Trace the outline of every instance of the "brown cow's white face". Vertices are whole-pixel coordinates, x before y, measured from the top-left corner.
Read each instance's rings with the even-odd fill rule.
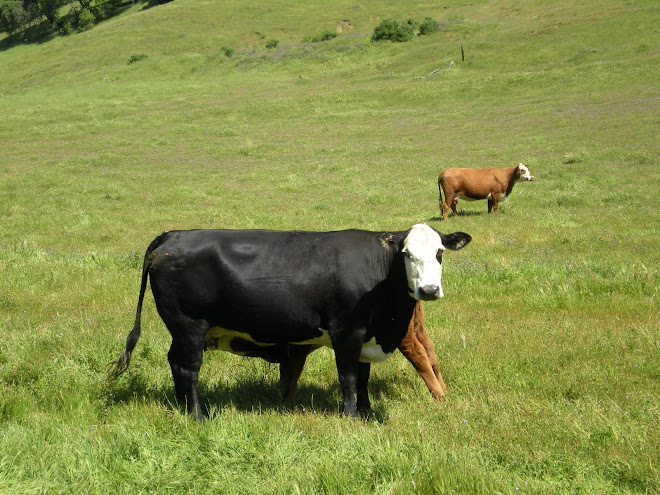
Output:
[[[529,170],[528,167],[521,163],[520,162],[518,167],[520,172],[520,176],[519,180],[522,180],[533,181],[534,179]]]

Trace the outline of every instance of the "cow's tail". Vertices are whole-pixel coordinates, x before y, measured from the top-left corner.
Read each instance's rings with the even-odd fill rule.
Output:
[[[444,212],[443,206],[442,183],[443,176],[441,173],[438,178],[439,201],[439,206],[441,214]]]
[[[146,251],[143,262],[141,285],[138,301],[134,326],[127,337],[125,349],[122,352],[119,359],[110,363],[107,374],[109,380],[114,380],[126,371],[130,363],[131,355],[136,345],[141,333],[140,324],[142,306],[147,283],[147,279],[149,274],[149,258],[152,251],[158,247],[162,241],[163,234],[152,241]]]

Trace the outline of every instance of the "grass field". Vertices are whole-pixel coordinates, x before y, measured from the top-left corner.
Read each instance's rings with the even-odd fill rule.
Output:
[[[83,33],[0,50],[0,494],[63,493],[343,493],[660,493],[660,306],[658,298],[660,255],[660,33],[660,5],[650,0],[571,2],[566,0],[406,2],[256,2],[179,0],[146,10],[141,3]],[[198,425],[177,409],[166,355],[170,338],[147,294],[140,339],[129,372],[113,385],[104,382],[107,364],[118,357],[133,321],[144,249],[162,231],[183,228],[343,229],[403,230],[420,221],[445,232],[466,231],[474,237],[467,249],[444,256],[444,300],[425,304],[427,322],[449,390],[445,403],[435,404],[411,365],[399,354],[372,368],[370,387],[374,412],[369,420],[344,419],[332,351],[320,350],[310,356],[301,380],[297,408],[286,410],[277,394],[278,367],[224,353],[206,353],[199,388],[211,420]],[[486,215],[486,203],[458,203],[463,216],[442,222],[437,199],[437,174],[447,167],[511,166],[525,162],[537,180],[517,186],[496,217]],[[381,19],[438,19],[440,31],[405,43],[373,43],[368,39]],[[342,28],[336,40],[303,44],[303,37]],[[132,55],[148,56],[129,65]]]

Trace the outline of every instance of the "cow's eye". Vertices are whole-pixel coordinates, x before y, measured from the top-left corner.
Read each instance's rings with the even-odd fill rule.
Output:
[[[438,250],[437,255],[436,253],[436,258],[439,263],[442,263],[442,258],[443,252],[442,250]]]

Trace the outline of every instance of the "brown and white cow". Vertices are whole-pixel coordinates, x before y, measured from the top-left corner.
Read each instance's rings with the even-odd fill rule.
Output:
[[[456,207],[459,198],[472,201],[486,199],[488,200],[488,213],[492,211],[497,215],[498,204],[510,195],[515,183],[523,180],[530,181],[534,180],[527,166],[521,163],[513,167],[480,169],[458,168],[448,169],[439,174],[438,181],[440,198],[439,203],[444,220],[448,219],[449,208],[451,208],[454,214],[458,215]],[[443,205],[442,196],[443,192],[445,197]]]

